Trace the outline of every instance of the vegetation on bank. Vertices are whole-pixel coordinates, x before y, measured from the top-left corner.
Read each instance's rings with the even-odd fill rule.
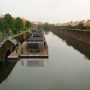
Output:
[[[30,28],[31,28],[32,25],[31,25],[30,21],[23,19],[19,17],[15,18],[13,17],[9,14],[5,14],[4,16],[0,17],[0,34],[2,34],[4,38],[7,34],[8,37],[10,34],[18,34],[23,31],[25,31]]]
[[[81,30],[90,29],[82,24],[84,23],[81,23],[75,26],[70,25],[64,26],[59,26],[61,30],[62,29],[70,29],[75,30],[73,29],[77,30]]]
[[[78,30],[90,30],[90,20],[85,21],[86,20],[81,21],[71,22],[73,21],[59,25],[55,25],[55,26],[59,26],[60,29],[65,29]]]
[[[46,31],[47,32],[51,30],[54,25],[55,24],[50,24],[46,22],[44,23],[40,23],[38,24],[38,28]]]
[[[90,30],[90,20],[85,21],[84,19],[83,21],[79,21],[73,22],[72,21],[67,23],[59,24],[60,23],[54,24],[50,24],[46,22],[47,23],[42,23],[38,24],[38,27],[42,28],[46,31],[54,29],[58,29],[58,30],[62,29],[63,31],[63,29],[68,30]]]

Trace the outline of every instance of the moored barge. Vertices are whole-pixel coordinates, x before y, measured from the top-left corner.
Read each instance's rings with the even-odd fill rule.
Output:
[[[47,43],[45,39],[45,37],[42,31],[38,30],[30,32],[31,33],[32,33],[23,44],[19,47],[17,51],[16,50],[13,52],[8,56],[8,60],[13,60],[17,59],[15,60],[22,58],[48,58],[48,48]],[[18,53],[19,51],[19,55]]]

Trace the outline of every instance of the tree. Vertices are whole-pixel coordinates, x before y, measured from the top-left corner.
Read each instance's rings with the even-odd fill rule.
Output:
[[[82,23],[80,23],[77,25],[78,29],[84,29],[84,24]]]
[[[24,20],[22,17],[22,19],[19,17],[15,18],[13,17],[9,14],[6,14],[2,17],[0,17],[0,32],[4,33],[3,34],[4,37],[5,32],[8,36],[8,34],[12,33],[16,34],[22,30],[24,28],[30,28],[30,26],[32,26],[30,22],[27,20],[27,22],[25,18]]]
[[[26,20],[27,19],[22,18],[23,28],[25,28]]]
[[[30,22],[28,21],[26,21],[25,28],[30,28]]]
[[[15,20],[13,18],[12,21],[11,30],[13,34],[16,34],[15,25]]]
[[[84,24],[84,25],[86,29],[90,29],[90,20],[87,20]]]
[[[4,27],[3,26],[3,20],[4,19],[0,18],[0,31],[1,33]]]
[[[13,24],[14,25],[12,16],[10,14],[6,14],[5,16],[4,14],[4,22],[5,26],[4,24],[6,32],[8,35],[9,33],[9,31],[13,28]]]
[[[3,34],[3,38],[4,37],[5,29],[4,23],[4,19],[2,18],[0,18],[0,32],[4,33]]]
[[[23,25],[22,21],[20,17],[17,17],[15,21],[15,30],[18,32],[16,33],[20,32],[23,28]]]
[[[49,23],[45,22],[47,23],[43,24],[44,30],[49,30]]]

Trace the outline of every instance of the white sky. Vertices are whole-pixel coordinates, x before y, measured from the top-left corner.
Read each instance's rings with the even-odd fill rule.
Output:
[[[78,20],[76,21],[90,19],[90,0],[0,0],[0,13],[3,14],[9,13],[13,16],[19,16],[30,20],[31,21],[37,21],[53,23],[60,23],[67,22],[73,20],[71,21],[75,21]]]

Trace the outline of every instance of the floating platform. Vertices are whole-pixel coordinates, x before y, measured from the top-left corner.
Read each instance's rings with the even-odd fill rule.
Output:
[[[21,53],[21,45],[19,45],[17,50],[15,50],[8,56],[7,60],[13,61],[18,60]]]
[[[26,46],[26,42],[25,42],[20,46],[19,47],[17,50],[16,52],[16,50],[11,53],[8,57],[7,59],[11,61],[18,60],[22,58],[22,59],[26,59],[29,58],[27,59],[32,58],[42,58],[40,59],[44,58],[48,58],[48,47],[46,43],[43,49],[44,50],[38,51],[32,51],[34,52],[27,50]]]
[[[23,51],[21,52],[20,57],[21,58],[48,58],[48,47],[46,43],[43,49],[44,50],[38,51],[29,51],[26,46],[26,42],[24,42],[22,46]]]

